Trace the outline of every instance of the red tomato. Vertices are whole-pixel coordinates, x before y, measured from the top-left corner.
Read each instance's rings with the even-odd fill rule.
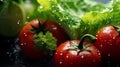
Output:
[[[66,33],[59,25],[54,22],[50,20],[47,20],[47,21],[44,19],[39,19],[41,20],[36,19],[34,20],[33,20],[26,24],[22,29],[20,33],[18,38],[19,38],[18,42],[20,46],[21,50],[28,58],[35,59],[46,57],[46,55],[45,57],[46,51],[44,50],[39,50],[41,51],[36,50],[35,45],[36,45],[34,41],[34,39],[35,33],[30,31],[31,30],[35,31],[34,30],[33,26],[34,27],[39,28],[39,20],[41,25],[42,24],[45,22],[45,28],[41,30],[45,30],[49,29],[51,30],[47,30],[52,33],[52,35],[56,38],[57,42],[56,46],[57,45],[58,45],[63,42],[67,40],[68,39],[68,35]]]
[[[110,62],[113,62],[115,63],[118,62],[116,63],[120,62],[120,36],[118,31],[116,31],[120,29],[117,27],[111,26],[107,26],[103,28],[98,31],[97,36],[96,34],[97,39],[95,43],[95,46],[100,50],[102,57],[102,58],[104,61],[108,61],[110,65]]]
[[[81,41],[77,40],[71,40],[73,41],[68,41],[61,44],[57,49],[55,53],[54,58],[55,67],[99,67],[99,66],[101,62],[101,56],[98,49],[91,44],[92,43],[84,42],[84,46],[83,46],[84,48],[86,44],[86,46],[86,48],[80,49],[79,49],[76,47],[79,43]],[[89,43],[89,46],[87,46],[88,45]]]

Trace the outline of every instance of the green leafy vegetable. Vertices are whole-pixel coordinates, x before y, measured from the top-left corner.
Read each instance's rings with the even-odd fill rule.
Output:
[[[111,2],[113,2],[112,5],[112,9],[111,7],[112,13],[111,11],[112,16],[111,17],[113,24],[117,25],[120,24],[120,0],[115,0]]]
[[[87,33],[95,35],[99,29],[107,25],[111,24],[110,19],[110,12],[99,12],[94,11],[87,13],[83,16],[81,21],[82,23],[79,28],[80,33],[81,33],[80,37],[85,34]],[[82,30],[83,28],[85,30]],[[82,29],[80,29],[81,27]]]
[[[38,8],[40,11],[41,12],[48,12],[49,10],[50,14],[48,15],[52,14],[53,19],[57,21],[57,23],[61,25],[65,30],[67,32],[71,39],[78,39],[80,38],[80,34],[81,34],[80,30],[84,30],[83,31],[86,29],[82,28],[81,29],[79,28],[80,26],[85,27],[81,25],[83,24],[81,21],[81,17],[86,13],[92,10],[93,11],[99,11],[103,9],[105,9],[105,5],[101,3],[98,3],[92,0],[74,0],[76,1],[71,0],[67,1],[69,0],[43,0],[45,1],[41,0],[38,0],[39,4],[40,2],[40,7],[42,6],[42,8]],[[89,6],[89,10],[88,8]]]
[[[120,23],[120,1],[118,0],[113,0],[115,1],[111,1],[110,3],[112,6],[108,8],[104,9],[101,11],[99,11],[95,12],[97,11],[92,12],[94,11],[85,14],[82,18],[82,22],[83,22],[81,26],[79,27],[83,29],[85,28],[85,30],[80,30],[82,29],[78,30],[82,32],[79,32],[83,34],[85,33],[89,33],[95,35],[98,30],[103,27],[107,25],[119,25]]]

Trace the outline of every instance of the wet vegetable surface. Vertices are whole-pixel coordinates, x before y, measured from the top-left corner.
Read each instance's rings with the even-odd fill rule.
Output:
[[[21,1],[23,0],[0,0],[0,8],[1,16],[0,18],[3,18],[4,15],[2,14],[4,13],[6,14],[5,11],[7,12],[8,10],[3,11],[3,12],[1,12],[2,8],[3,7],[8,3],[10,3],[10,1],[14,1],[16,2],[20,1],[21,2],[17,4],[21,5],[24,9],[22,10],[25,11],[25,18],[23,18],[21,19],[27,22],[33,19],[40,18],[45,18],[57,21],[65,30],[69,35],[71,39],[78,39],[83,35],[87,33],[94,34],[94,35],[96,34],[95,31],[96,30],[104,26],[109,25],[120,25],[120,4],[120,0],[111,0],[111,2],[109,3],[103,4],[94,2],[94,0],[71,0],[67,1],[61,0],[29,0],[34,2],[30,2],[26,0],[26,2],[22,3]],[[44,62],[41,63],[41,61],[35,61],[28,59],[22,54],[18,44],[17,41],[18,40],[16,36],[16,38],[12,38],[16,35],[14,34],[12,34],[12,36],[11,38],[7,38],[5,37],[11,36],[10,33],[11,32],[5,32],[4,28],[9,27],[1,24],[1,19],[0,22],[1,27],[3,26],[3,28],[1,28],[0,29],[2,29],[2,33],[9,34],[4,36],[2,35],[0,35],[0,67],[54,67],[53,64],[54,64],[52,58],[54,57],[52,57]],[[101,67],[120,67],[120,64],[116,64],[112,63],[108,62],[103,62]],[[31,5],[30,10],[31,11],[27,11],[29,9],[27,9],[28,5]],[[11,18],[14,19],[15,17],[16,16],[12,17],[11,16],[11,13],[10,16]],[[10,29],[12,27],[16,29],[15,27],[11,25]],[[93,16],[93,18],[87,18],[90,17]],[[20,25],[18,21],[17,25]],[[7,28],[8,31],[10,31],[9,28]],[[79,7],[79,6],[83,6],[84,7]],[[108,56],[111,56],[109,53]],[[98,0],[98,1],[102,1],[102,0]],[[9,20],[5,20],[3,21],[7,21]],[[106,0],[104,0],[104,1],[108,1]],[[4,4],[3,2],[4,2],[6,3]],[[14,11],[15,10],[10,10],[13,11]],[[7,15],[5,16],[9,16],[9,15]],[[18,30],[16,31],[20,32]],[[2,3],[3,5],[1,5]],[[25,10],[26,8],[27,10]],[[11,12],[13,13],[15,12]],[[15,31],[14,33],[16,33]],[[42,1],[44,2],[41,2]],[[56,2],[57,1],[59,2]],[[1,33],[1,30],[0,31]]]

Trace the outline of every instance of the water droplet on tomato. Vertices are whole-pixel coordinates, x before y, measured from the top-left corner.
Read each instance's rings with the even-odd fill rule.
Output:
[[[62,64],[62,61],[60,61],[60,64]]]
[[[115,37],[112,38],[115,39]]]
[[[99,51],[98,53],[99,57],[101,54]]]
[[[101,43],[100,47],[102,48],[103,46]]]
[[[83,59],[84,57],[82,54],[81,58]]]
[[[108,44],[111,45],[113,44]]]
[[[110,53],[108,53],[108,58],[110,55]]]
[[[24,33],[25,36],[28,36],[26,35],[28,34]]]
[[[57,55],[59,53],[54,53]]]
[[[23,46],[23,43],[19,44]]]
[[[60,53],[61,57],[63,54],[64,53]]]
[[[69,58],[69,56],[66,56],[66,58]]]
[[[57,30],[57,27],[54,27],[51,29],[56,30]]]

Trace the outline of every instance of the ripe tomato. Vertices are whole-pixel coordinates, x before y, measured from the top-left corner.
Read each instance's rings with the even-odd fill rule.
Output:
[[[101,62],[101,56],[99,50],[94,46],[90,43],[88,42],[84,42],[83,45],[84,45],[82,49],[81,47],[79,50],[78,45],[80,41],[78,40],[73,40],[71,41],[67,41],[61,44],[57,49],[55,53],[54,58],[55,67],[99,67],[99,66]]]
[[[56,46],[65,41],[68,39],[68,35],[66,33],[58,24],[53,21],[44,19],[36,19],[34,20],[33,20],[26,24],[22,29],[20,33],[18,38],[19,38],[18,42],[22,51],[28,58],[33,59],[37,59],[45,57],[46,54],[47,56],[47,51],[50,51],[48,50],[47,49],[47,48],[55,50],[55,47],[53,46]],[[57,42],[53,44],[54,43],[52,43],[54,39],[52,40],[51,40],[52,38],[48,36],[50,35],[46,35],[48,30],[53,36]],[[37,41],[37,45],[35,41],[36,35],[38,38],[36,41]],[[42,33],[42,35],[40,34],[38,33]],[[44,42],[42,41],[40,40],[44,40]],[[39,38],[40,36],[42,38]],[[45,38],[46,37],[48,38]],[[48,44],[50,45],[47,45]]]
[[[120,55],[120,37],[119,32],[118,32],[120,28],[113,26],[107,26],[103,28],[98,31],[97,36],[96,34],[97,39],[95,43],[95,46],[100,50],[102,57],[103,60],[109,62],[110,65],[110,62],[114,62],[114,63],[118,62],[116,63],[120,62],[120,57],[119,59]]]

